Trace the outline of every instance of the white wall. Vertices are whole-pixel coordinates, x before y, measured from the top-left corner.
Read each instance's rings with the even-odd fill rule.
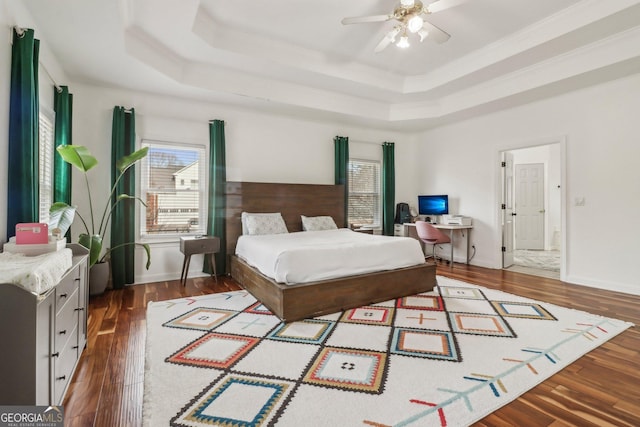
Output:
[[[75,83],[70,89],[74,96],[74,144],[87,146],[101,162],[89,175],[93,193],[108,194],[112,109],[116,105],[135,108],[137,138],[209,145],[208,121],[212,119],[225,119],[227,174],[228,181],[286,182],[299,183],[334,184],[334,135],[349,136],[354,142],[350,144],[351,154],[370,158],[382,151],[381,143],[385,141],[395,142],[397,200],[413,198],[415,193],[412,182],[415,175],[414,148],[414,136],[405,134],[316,122],[226,106],[178,99],[131,91],[117,90]],[[139,251],[136,263],[136,283],[179,278],[182,260],[177,241],[169,242],[165,240],[152,242],[152,265],[149,271],[144,270],[143,253]],[[75,184],[72,198],[82,212],[87,209],[84,187]],[[192,274],[197,274],[201,266],[201,257],[193,257]],[[94,195],[94,204],[103,209],[103,197]],[[81,182],[75,174],[74,182]]]
[[[498,194],[500,174],[498,163],[500,151],[566,140],[565,190],[566,194],[566,246],[562,249],[566,258],[563,278],[569,282],[640,294],[639,233],[635,227],[640,214],[640,145],[638,141],[640,126],[637,114],[640,109],[640,74],[546,100],[421,133],[417,154],[428,167],[420,167],[421,192],[445,192],[455,199],[459,212],[474,218],[472,241],[478,249],[473,264],[499,269],[501,264],[500,215]],[[585,197],[585,206],[575,206],[575,199]]]

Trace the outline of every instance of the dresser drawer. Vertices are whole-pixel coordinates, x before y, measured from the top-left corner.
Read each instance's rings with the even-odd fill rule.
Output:
[[[74,291],[79,287],[80,278],[79,271],[79,267],[75,267],[67,273],[62,279],[59,284],[56,288],[56,313],[58,313],[62,308],[71,296]]]
[[[180,240],[180,250],[183,254],[187,255],[198,254],[217,253],[220,248],[220,241],[218,237],[206,236],[207,237],[196,238],[192,237],[182,238]]]
[[[78,332],[77,327],[70,331],[69,332],[69,339],[66,345],[55,359],[54,362],[54,373],[53,377],[54,385],[54,402],[61,405],[66,388],[72,377],[75,364],[78,359],[77,332]]]
[[[65,345],[70,338],[72,332],[77,328],[78,322],[78,291],[76,288],[66,299],[65,303],[55,317],[54,336],[54,346],[55,352],[61,353]]]

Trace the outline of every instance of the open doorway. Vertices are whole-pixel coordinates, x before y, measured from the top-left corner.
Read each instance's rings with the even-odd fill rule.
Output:
[[[562,227],[562,165],[561,144],[558,142],[526,148],[502,151],[502,193],[503,231],[502,264],[504,269],[547,277],[557,278],[561,277],[563,232]]]

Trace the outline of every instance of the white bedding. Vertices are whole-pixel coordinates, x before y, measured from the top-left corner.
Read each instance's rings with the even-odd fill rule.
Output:
[[[236,254],[250,265],[256,268],[263,274],[280,283],[290,284],[311,282],[347,276],[407,267],[424,263],[425,259],[419,242],[414,238],[371,235],[357,232],[347,229],[308,231],[284,234],[251,236],[244,235],[239,237],[236,247]]]
[[[72,249],[65,248],[60,250],[37,256],[26,256],[22,254],[10,253],[5,252],[0,254],[0,287],[7,283],[17,284],[26,290],[37,295],[42,294],[57,284],[66,272],[72,265]]]

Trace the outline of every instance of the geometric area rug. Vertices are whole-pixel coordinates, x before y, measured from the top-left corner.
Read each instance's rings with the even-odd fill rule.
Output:
[[[245,290],[149,303],[147,310],[147,327],[143,419],[146,426],[444,426],[463,426],[471,424],[511,401],[633,324],[526,298],[439,276],[434,291],[310,319],[284,324]]]

